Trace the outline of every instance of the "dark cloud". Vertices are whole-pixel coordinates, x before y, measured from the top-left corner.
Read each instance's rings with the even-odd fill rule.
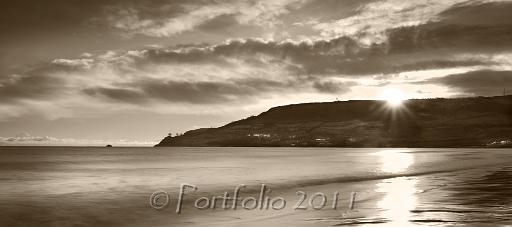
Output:
[[[441,13],[438,20],[417,26],[405,27],[394,29],[388,31],[388,49],[390,54],[395,53],[408,53],[422,51],[430,51],[435,50],[454,53],[480,53],[480,54],[506,51],[512,49],[512,17],[510,13],[512,10],[512,2],[493,2],[495,3],[472,4],[467,4],[457,5]]]
[[[116,84],[124,88],[111,88],[97,87],[84,89],[83,92],[88,95],[99,98],[106,98],[112,101],[146,105],[158,100],[174,103],[207,104],[245,102],[254,98],[290,92],[295,92],[306,89],[313,89],[322,93],[341,94],[348,92],[352,86],[358,85],[354,82],[344,82],[325,80],[320,82],[314,78],[308,81],[282,81],[280,82],[262,79],[256,79],[244,79],[230,80],[226,82],[189,82],[152,79],[140,80],[132,83]]]
[[[216,64],[222,66],[230,66],[229,62],[205,48],[198,48],[193,47],[189,48],[184,48],[187,50],[178,52],[174,51],[156,50],[148,50],[145,55],[143,59],[138,59],[141,61],[138,63],[143,63],[154,64],[152,63],[161,64],[178,63],[201,64]]]
[[[230,99],[241,98],[241,96],[250,95],[250,91],[244,91],[244,89],[234,84],[218,82],[200,82],[196,83],[188,82],[181,82],[169,81],[165,82],[159,81],[145,81],[140,85],[142,88],[149,97],[174,102],[207,103],[211,103],[228,102]]]
[[[238,21],[236,20],[235,15],[220,15],[199,25],[197,28],[201,30],[215,32],[224,30],[232,26],[238,25]]]
[[[88,37],[94,37],[96,33],[90,32],[91,28],[87,24],[87,20],[94,16],[101,8],[106,1],[98,0],[85,1],[69,0],[50,0],[46,1],[28,0],[21,0],[19,1],[0,1],[0,50],[0,74],[7,72],[11,73],[32,64],[36,62],[51,61],[52,57],[62,54],[61,56],[72,56],[77,53],[71,50],[81,49],[85,46],[91,46],[91,44],[83,41],[90,39]],[[82,41],[79,48],[73,41]]]
[[[512,25],[445,25],[433,26],[433,24],[421,25],[423,26],[400,28],[389,32],[389,54],[398,53],[408,53],[418,51],[431,51],[435,50],[448,51],[452,53],[485,54],[510,50],[512,47]]]
[[[314,88],[320,92],[327,93],[336,94],[340,94],[348,92],[352,86],[356,85],[356,83],[346,82],[324,81],[322,82],[318,81],[313,84]]]
[[[260,55],[273,57],[273,60],[277,63],[285,61],[290,61],[300,67],[296,68],[298,74],[346,74],[350,75],[357,74],[368,74],[382,71],[386,66],[383,57],[384,51],[377,46],[367,47],[362,47],[353,39],[346,37],[341,37],[330,40],[323,40],[315,42],[302,42],[298,43],[286,42],[268,42],[254,39],[250,39],[243,41],[234,41],[224,45],[219,45],[212,49],[212,53],[216,55],[231,57],[240,57],[251,58]]]
[[[46,99],[51,96],[56,94],[57,91],[61,89],[63,84],[63,80],[57,77],[47,76],[41,75],[43,76],[12,76],[3,81],[0,81],[0,101],[5,102],[11,102],[16,101],[22,99]]]
[[[455,59],[445,55],[441,56],[419,56],[417,60],[402,54],[396,55],[390,54],[388,47],[384,44],[365,46],[360,45],[356,40],[348,37],[340,37],[335,39],[312,42],[281,42],[265,41],[257,39],[236,40],[228,43],[214,46],[210,48],[191,48],[187,50],[178,52],[172,51],[151,50],[147,52],[147,57],[141,62],[162,64],[177,63],[202,64],[214,64],[228,67],[233,66],[228,59],[236,59],[253,66],[264,66],[270,64],[278,64],[285,65],[290,72],[296,75],[321,75],[325,74],[334,75],[355,76],[385,73],[394,73],[408,70],[412,71],[418,70],[480,65],[488,64],[488,62],[473,60]]]
[[[512,3],[504,1],[500,2],[491,2],[483,3],[480,1],[470,1],[464,3],[455,5],[449,9],[441,13],[439,16],[444,24],[464,24],[471,25],[508,24],[512,24],[512,14],[510,14],[512,7]]]
[[[12,35],[12,33],[48,30],[52,31],[75,28],[77,26],[93,26],[95,21],[94,18],[98,18],[105,16],[103,13],[110,13],[117,12],[123,9],[136,9],[142,19],[153,18],[158,18],[162,19],[177,15],[187,11],[183,8],[186,6],[202,4],[213,1],[206,1],[200,0],[196,1],[184,0],[174,0],[170,1],[160,0],[147,0],[143,1],[133,0],[90,0],[86,1],[74,0],[48,0],[43,2],[36,0],[20,0],[16,1],[1,1],[0,8],[2,12],[0,15],[0,30],[8,29],[11,34],[4,35]]]
[[[371,2],[373,2],[376,0],[345,0],[341,1],[337,0],[311,0],[299,8],[291,15],[284,15],[285,19],[290,20],[295,22],[302,21],[310,20],[314,18],[320,21],[325,21],[338,20],[338,19],[355,15],[359,12],[362,6]]]
[[[211,34],[216,36],[239,37],[257,37],[264,33],[265,29],[259,26],[247,24],[241,24],[236,18],[237,14],[223,14],[225,15],[220,15],[204,22],[195,27],[195,30],[201,32]]]
[[[127,103],[143,104],[149,101],[142,92],[135,90],[131,89],[119,88],[107,88],[97,87],[95,88],[88,88],[83,90],[84,93],[91,96],[103,98],[107,98],[115,101],[119,101]]]
[[[71,58],[86,52],[100,52],[110,50],[118,50],[137,49],[149,44],[170,45],[188,43],[213,42],[219,42],[230,37],[219,35],[215,36],[202,33],[183,34],[172,39],[159,39],[142,35],[127,37],[125,32],[119,28],[115,28],[116,24],[120,26],[136,24],[135,21],[130,21],[130,16],[136,16],[139,21],[154,20],[157,26],[160,21],[185,14],[187,7],[198,6],[204,4],[216,4],[215,0],[147,0],[143,1],[133,0],[93,0],[87,1],[69,0],[49,0],[44,2],[35,0],[21,0],[19,1],[0,1],[0,8],[0,76],[18,72],[30,66],[44,62],[48,62],[56,58]],[[128,19],[124,17],[118,18],[119,14],[127,14]]]
[[[101,13],[106,6],[138,1],[126,0],[92,0],[88,1],[72,0],[50,0],[46,1],[28,0],[18,1],[0,1],[0,57],[0,72],[3,76],[25,70],[27,66],[33,66],[43,62],[48,62],[56,58],[68,58],[77,56],[84,52],[97,51],[120,48],[130,44],[133,46],[134,40],[122,39],[114,30],[108,29],[103,24],[95,22],[95,18],[102,18]],[[145,2],[154,2],[150,0]]]
[[[42,64],[21,74],[12,74],[4,77],[0,77],[0,102],[6,102],[11,103],[23,100],[50,100],[62,95],[69,90],[68,81],[73,79],[73,73],[79,73],[86,72],[88,69],[90,61],[81,59],[77,60],[68,60],[60,59],[48,64]]]
[[[236,80],[229,82],[194,82],[170,81],[151,79],[147,79],[125,84],[123,85],[130,88],[90,88],[83,90],[83,92],[94,97],[105,98],[115,101],[138,104],[149,103],[156,100],[160,100],[177,103],[207,104],[231,102],[235,101],[246,100],[255,96],[263,96],[267,94],[282,92],[285,89],[289,89],[288,84],[284,83],[258,79]]]
[[[495,63],[487,61],[471,60],[429,60],[427,61],[419,61],[408,64],[399,65],[394,69],[398,72],[405,71],[419,71],[432,69],[449,68],[457,67],[474,66],[491,65]]]
[[[66,89],[66,80],[67,79],[55,74],[61,72],[69,72],[79,70],[78,67],[52,64],[33,69],[23,74],[13,74],[4,78],[0,78],[0,102],[14,102],[27,99],[34,100],[47,100],[59,95],[62,91]]]
[[[445,77],[432,79],[421,83],[427,83],[440,84],[462,92],[468,94],[486,96],[501,95],[504,89],[512,92],[512,71],[501,71],[483,70],[478,71],[474,71],[466,73],[450,75]]]
[[[45,30],[58,30],[70,28],[81,25],[94,15],[106,4],[119,1],[114,1],[92,0],[88,1],[70,0],[51,0],[47,1],[27,0],[21,0],[17,1],[2,1],[0,4],[1,11],[0,18],[0,29],[11,32],[2,35],[3,40],[10,36],[26,32],[31,32]]]

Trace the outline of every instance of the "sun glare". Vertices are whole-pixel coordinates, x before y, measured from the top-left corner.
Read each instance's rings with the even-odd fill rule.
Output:
[[[381,96],[381,99],[386,100],[388,104],[394,107],[401,105],[404,99],[405,100],[406,99],[403,92],[397,89],[393,88],[388,88],[384,90]]]

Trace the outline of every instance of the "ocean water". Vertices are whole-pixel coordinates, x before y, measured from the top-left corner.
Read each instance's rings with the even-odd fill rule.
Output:
[[[207,216],[195,214],[191,207],[187,215],[178,216],[170,210],[162,212],[149,207],[149,195],[158,190],[166,191],[173,198],[177,198],[180,184],[185,183],[198,186],[197,195],[215,195],[225,191],[232,191],[237,185],[244,184],[250,186],[246,193],[256,193],[261,184],[269,185],[274,192],[281,192],[290,198],[294,192],[302,188],[328,190],[332,187],[356,191],[361,198],[356,209],[346,216],[331,212],[306,214],[309,218],[299,217],[274,211],[276,218],[267,221],[278,226],[386,225],[393,226],[457,225],[470,226],[495,226],[512,224],[512,213],[509,207],[512,203],[512,150],[506,149],[354,149],[322,148],[108,148],[86,147],[0,147],[0,225],[5,226],[141,226],[149,225],[176,226],[193,226],[208,225],[229,226],[229,222],[217,215],[226,215],[225,212],[208,211]],[[230,213],[237,221],[246,220],[247,214]]]

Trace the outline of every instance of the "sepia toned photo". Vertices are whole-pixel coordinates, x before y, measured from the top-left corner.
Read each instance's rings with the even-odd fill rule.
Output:
[[[333,226],[376,227],[512,227],[512,0],[40,0],[7,0],[0,3],[0,207],[0,226],[11,227],[262,227],[329,227]]]

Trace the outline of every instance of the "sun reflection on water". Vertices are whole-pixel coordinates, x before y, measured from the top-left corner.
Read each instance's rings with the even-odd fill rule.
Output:
[[[407,150],[385,150],[375,153],[379,157],[381,165],[381,171],[389,173],[398,173],[406,171],[414,162],[413,155],[407,152]]]
[[[417,190],[416,186],[419,180],[414,177],[397,177],[395,178],[387,179],[378,184],[376,191],[384,194],[382,200],[378,202],[377,206],[381,211],[381,217],[388,221],[385,226],[414,226],[410,221],[413,215],[410,211],[416,208],[417,204],[417,198],[416,196]],[[381,171],[391,173],[398,173],[406,171],[414,162],[414,156],[410,153],[404,150],[387,150],[376,153],[379,156],[381,164]]]
[[[413,214],[409,211],[416,209],[417,201],[416,195],[417,191],[416,186],[418,182],[417,178],[397,177],[399,178],[387,179],[377,185],[377,191],[385,194],[381,201],[378,202],[378,208],[382,210],[381,217],[389,221],[390,226],[412,226],[412,223],[408,222],[412,219]]]

